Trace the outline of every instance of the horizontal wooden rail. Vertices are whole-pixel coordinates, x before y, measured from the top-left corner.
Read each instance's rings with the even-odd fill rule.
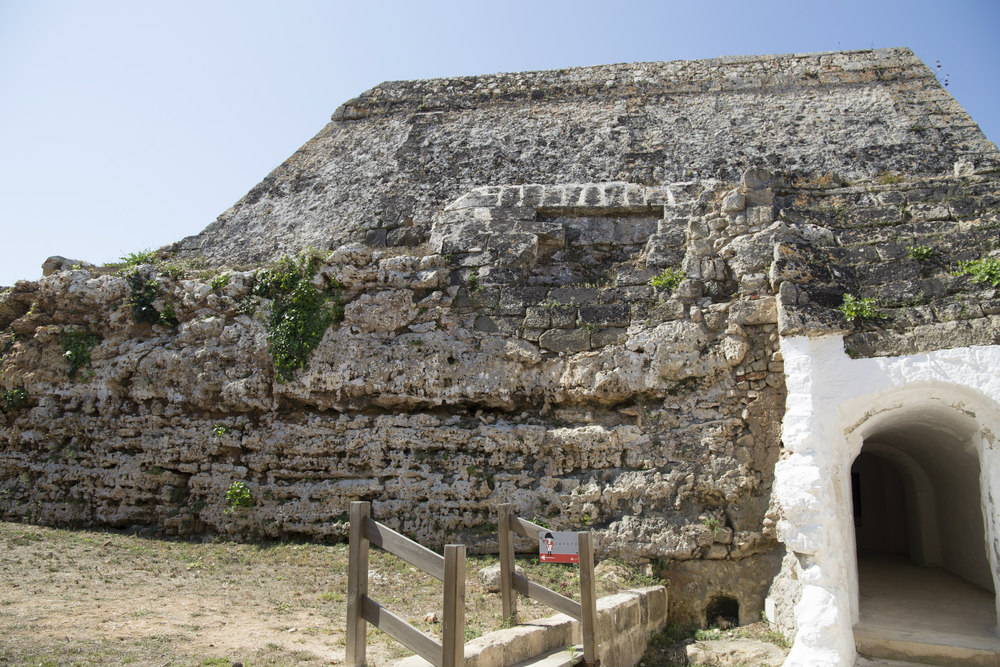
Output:
[[[445,561],[444,557],[416,543],[390,528],[375,521],[367,516],[364,523],[366,539],[372,544],[381,548],[401,558],[439,580],[444,581]]]
[[[521,575],[513,573],[513,587],[519,593],[540,602],[577,620],[583,620],[581,604],[571,599],[532,581]]]
[[[441,661],[442,646],[436,640],[413,627],[405,621],[366,596],[362,600],[362,613],[365,620],[371,623],[432,664],[437,664]]]
[[[514,516],[510,516],[510,529],[522,536],[532,540],[537,540],[540,532],[546,530],[544,527],[522,518]]]

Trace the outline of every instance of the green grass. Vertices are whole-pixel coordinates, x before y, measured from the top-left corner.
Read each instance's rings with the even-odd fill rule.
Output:
[[[0,666],[27,667],[48,664],[73,667],[143,665],[194,667],[242,662],[245,667],[274,667],[330,663],[329,652],[343,651],[343,619],[346,612],[347,544],[206,542],[157,538],[139,533],[114,530],[67,530],[0,521],[0,590],[19,591],[21,596],[6,595],[0,608],[0,623],[7,633],[0,649]],[[426,612],[441,609],[442,583],[388,552],[371,548],[369,596],[431,636],[439,635],[442,624],[423,622]],[[466,564],[466,615],[469,637],[501,629],[500,595],[484,590],[478,570],[498,562],[497,555],[469,555]],[[579,601],[579,570],[572,565],[541,564],[535,555],[524,554],[516,559],[531,580]],[[617,561],[610,576],[597,576],[597,595],[604,596],[637,585],[658,582]],[[221,627],[241,638],[250,620],[258,635],[241,650],[207,649],[194,641],[199,634]],[[369,629],[369,664],[383,664],[409,652],[386,635]],[[521,623],[548,616],[556,612],[535,601],[519,597],[518,606]],[[75,626],[64,634],[48,632],[47,620],[64,614],[71,608]],[[327,647],[326,654],[298,643],[306,637]]]

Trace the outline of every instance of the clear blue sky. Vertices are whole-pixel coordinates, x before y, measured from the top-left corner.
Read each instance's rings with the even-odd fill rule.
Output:
[[[102,264],[135,250],[157,247],[200,231],[321,128],[338,105],[382,81],[643,61],[707,58],[715,56],[909,46],[931,66],[939,59],[950,76],[950,91],[995,142],[1000,140],[1000,0],[973,0],[886,2],[879,0],[757,1],[563,2],[409,2],[285,0],[281,2],[189,0],[0,0],[0,286],[40,275],[40,262],[55,254]]]

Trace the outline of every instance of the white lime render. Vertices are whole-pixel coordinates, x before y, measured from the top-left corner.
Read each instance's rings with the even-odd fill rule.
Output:
[[[918,522],[909,547],[912,559],[920,565],[938,565],[982,587],[997,590],[1000,546],[995,498],[1000,498],[1000,461],[996,442],[1000,427],[1000,346],[979,346],[888,358],[852,359],[845,353],[841,336],[802,337],[781,339],[788,392],[783,429],[785,456],[776,467],[775,500],[782,512],[777,534],[796,561],[780,575],[796,579],[801,592],[793,613],[798,630],[786,666],[853,665],[856,657],[852,627],[858,619],[859,589],[852,505],[851,466],[863,448],[891,461],[902,476],[910,510],[908,521]]]

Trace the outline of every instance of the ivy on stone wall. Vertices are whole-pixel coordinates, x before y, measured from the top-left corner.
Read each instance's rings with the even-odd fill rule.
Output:
[[[313,281],[322,263],[322,259],[315,251],[307,251],[296,257],[286,257],[279,261],[276,267],[259,271],[254,275],[253,295],[272,300],[267,336],[269,351],[274,361],[276,378],[280,384],[293,379],[294,371],[305,366],[311,353],[318,345],[328,327],[343,320],[344,312],[342,286],[335,280],[327,280],[322,289],[314,286]]]

